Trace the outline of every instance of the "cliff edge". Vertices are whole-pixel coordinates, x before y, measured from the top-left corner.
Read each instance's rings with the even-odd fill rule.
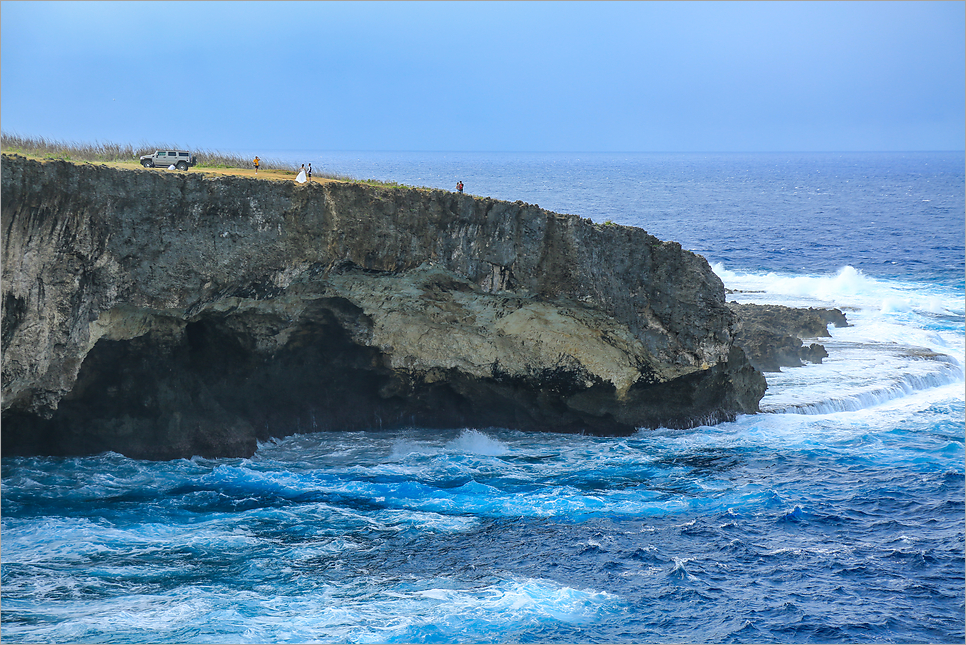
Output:
[[[605,226],[531,206],[428,189],[379,187],[347,182],[304,184],[140,170],[2,156],[2,454],[90,454],[110,449],[139,459],[251,455],[260,439],[328,429],[486,426],[624,435],[640,427],[688,427],[756,411],[766,383],[734,342],[735,314],[726,306],[724,287],[703,258],[632,227]]]

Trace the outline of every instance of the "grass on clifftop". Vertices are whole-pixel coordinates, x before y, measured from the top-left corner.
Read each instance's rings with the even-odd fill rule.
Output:
[[[47,159],[60,159],[68,161],[121,162],[133,161],[137,163],[142,155],[152,154],[157,150],[190,150],[197,160],[196,168],[248,168],[252,166],[251,160],[234,154],[167,144],[149,146],[145,144],[136,147],[129,144],[118,144],[109,142],[93,144],[54,140],[41,137],[27,137],[14,134],[0,133],[0,147],[4,152],[15,153]],[[265,169],[288,170],[295,171],[295,167],[291,164],[275,160],[262,160],[260,166]]]
[[[145,145],[118,144],[109,142],[92,144],[49,139],[42,137],[27,137],[16,134],[0,133],[0,150],[5,153],[18,154],[45,160],[62,160],[66,161],[140,165],[139,160],[142,155],[151,154],[157,150],[189,150],[196,158],[197,162],[193,169],[212,171],[222,174],[254,175],[251,159],[236,154],[176,145]],[[260,178],[271,179],[294,179],[298,168],[292,163],[271,159],[260,159]],[[424,187],[409,186],[395,182],[370,179],[362,180],[316,170],[313,174],[313,179],[341,181],[366,184],[386,188],[415,188],[425,190]]]

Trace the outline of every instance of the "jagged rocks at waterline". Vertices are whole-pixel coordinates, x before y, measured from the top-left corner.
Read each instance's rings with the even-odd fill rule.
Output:
[[[778,305],[742,304],[729,301],[728,306],[738,315],[738,323],[734,331],[735,342],[743,349],[754,367],[764,372],[778,372],[783,367],[799,367],[806,363],[820,363],[829,356],[824,346],[818,343],[804,344],[803,339],[831,337],[827,326],[844,327],[850,326],[845,315],[840,309],[810,308],[794,308]]]
[[[139,458],[251,455],[258,439],[335,428],[500,426],[514,429],[626,434],[640,427],[687,427],[756,411],[766,383],[734,341],[735,316],[725,303],[724,287],[703,258],[636,228],[601,225],[527,205],[432,190],[334,182],[310,184],[136,170],[2,156],[3,278],[2,282],[3,454],[87,454],[109,449]]]

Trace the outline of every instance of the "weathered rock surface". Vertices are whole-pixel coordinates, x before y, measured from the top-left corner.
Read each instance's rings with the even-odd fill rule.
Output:
[[[626,434],[640,427],[685,427],[756,411],[766,383],[734,341],[735,316],[725,303],[724,287],[703,258],[632,227],[602,226],[519,202],[511,203],[435,190],[378,187],[349,183],[305,184],[104,167],[2,156],[2,447],[4,454],[88,454],[110,449],[139,458],[251,455],[258,440],[299,432],[340,428],[498,426],[529,430]]]
[[[742,348],[754,367],[764,372],[779,372],[781,367],[801,367],[803,362],[820,363],[829,356],[824,346],[817,343],[804,344],[803,339],[830,337],[827,326],[844,327],[849,326],[845,315],[840,309],[804,308],[793,308],[777,305],[741,304],[729,301],[728,306],[738,315],[738,323],[735,329],[735,343]]]

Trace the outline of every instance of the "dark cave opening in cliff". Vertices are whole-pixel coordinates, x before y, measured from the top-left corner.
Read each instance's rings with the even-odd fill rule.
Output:
[[[294,326],[288,321],[262,314],[209,315],[195,319],[174,332],[162,328],[127,340],[100,339],[86,355],[74,386],[48,418],[9,409],[3,418],[3,448],[6,454],[84,455],[113,450],[131,457],[153,459],[199,456],[251,456],[260,441],[292,434],[329,430],[381,429],[420,424],[428,426],[458,426],[474,415],[467,398],[445,381],[416,390],[386,366],[379,350],[353,342],[335,312],[320,308]],[[266,352],[265,338],[284,329],[286,342]]]

